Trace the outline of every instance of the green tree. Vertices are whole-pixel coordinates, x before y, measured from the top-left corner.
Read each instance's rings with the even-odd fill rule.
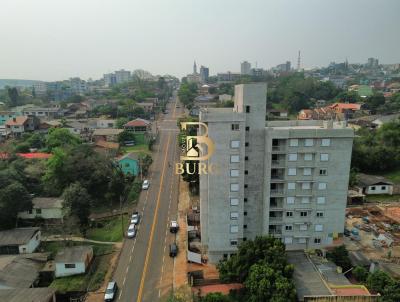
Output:
[[[125,117],[120,117],[122,118],[118,118],[116,122],[116,128],[121,129],[122,129],[125,124],[129,121],[129,119]]]
[[[119,143],[124,143],[126,141],[135,141],[135,134],[133,132],[126,130],[125,130],[118,135],[118,139]]]
[[[379,293],[383,293],[386,285],[390,284],[392,280],[390,276],[386,273],[380,270],[378,270],[368,275],[366,283],[367,283],[368,288],[374,291]]]
[[[8,95],[9,99],[9,105],[12,107],[19,105],[19,94],[17,88],[13,87],[12,88],[8,87],[7,90]]]
[[[46,144],[47,148],[51,151],[55,148],[60,147],[66,147],[75,146],[81,143],[81,141],[79,137],[71,133],[67,129],[61,128],[50,128],[49,133],[46,138]]]
[[[7,229],[15,227],[16,225],[17,216],[18,212],[28,210],[32,208],[32,203],[31,196],[23,185],[19,182],[13,181],[8,185],[4,187],[0,190],[0,229]]]
[[[80,222],[81,226],[86,226],[88,223],[88,218],[90,213],[91,201],[90,197],[86,189],[82,187],[80,183],[73,183],[63,191],[63,198],[66,205],[70,210],[70,213],[77,216]]]
[[[341,245],[336,247],[331,251],[327,253],[327,258],[333,262],[338,266],[339,266],[345,271],[346,271],[352,267],[348,252],[345,246]]]
[[[361,266],[357,266],[353,269],[352,273],[353,275],[357,280],[358,281],[363,283],[367,280],[368,274],[368,270]]]
[[[201,297],[201,302],[230,302],[230,301],[229,297],[220,293],[210,293],[208,294],[202,298]]]
[[[374,110],[381,106],[385,104],[385,98],[383,94],[381,93],[374,93],[374,94],[366,99],[365,102],[367,104],[368,108]]]
[[[182,102],[186,107],[191,108],[193,104],[194,99],[197,95],[197,85],[194,83],[182,83],[178,92],[178,96],[181,103]]]
[[[294,284],[290,277],[284,276],[281,272],[276,270],[268,264],[264,263],[256,264],[251,266],[249,274],[244,284],[249,293],[249,297],[248,301],[253,302],[263,301],[278,302],[285,302],[296,301],[296,292]]]
[[[383,297],[382,301],[385,302],[396,302],[400,301],[400,284],[398,281],[394,281],[395,280],[392,281],[384,287],[383,294],[382,292]]]

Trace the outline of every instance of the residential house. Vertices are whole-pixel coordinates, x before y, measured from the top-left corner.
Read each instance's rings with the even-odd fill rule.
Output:
[[[118,154],[119,147],[120,147],[119,143],[112,142],[108,142],[103,140],[99,140],[95,142],[94,149],[96,152],[101,153],[107,156],[114,157]]]
[[[116,128],[116,120],[114,119],[96,119],[96,128],[104,129],[109,128]]]
[[[124,125],[124,129],[128,130],[129,131],[141,133],[149,132],[151,129],[151,123],[144,119],[138,118],[131,121],[130,121]]]
[[[124,174],[127,175],[129,174],[135,176],[139,175],[139,172],[140,164],[138,155],[134,153],[128,153],[118,159],[118,164]]]
[[[28,131],[33,131],[37,128],[38,122],[38,120],[33,117],[22,116],[18,116],[9,120],[5,123],[6,129],[9,132],[15,137],[21,136],[24,133]]]
[[[53,119],[61,117],[65,114],[62,113],[64,112],[61,108],[57,107],[46,108],[44,107],[25,107],[22,111],[23,115],[26,116],[34,116],[41,119],[45,120],[46,119]]]
[[[363,104],[357,103],[334,103],[334,104],[327,106],[332,109],[338,114],[342,114],[344,119],[346,120],[351,118],[353,117],[355,112],[361,110]]]
[[[40,278],[40,272],[44,267],[48,259],[48,254],[44,253],[32,253],[34,254],[12,255],[0,255],[0,291],[3,289],[7,289],[18,288],[18,289],[34,287],[38,285]],[[1,299],[1,293],[0,295],[0,301],[2,302],[5,301]],[[26,300],[22,300],[25,302]]]
[[[221,96],[220,94],[218,98],[220,102],[232,101],[232,96],[228,94],[222,94]]]
[[[358,176],[358,184],[359,192],[365,194],[365,195],[386,194],[391,195],[393,194],[393,190],[394,184],[390,181],[388,181],[384,176],[368,175],[363,173],[359,173]]]
[[[27,220],[39,218],[56,223],[57,221],[62,223],[65,215],[65,211],[64,209],[63,202],[64,202],[62,198],[50,197],[37,197],[32,200],[33,207],[30,210],[24,211],[18,213],[18,218]]]
[[[93,258],[93,248],[90,246],[74,246],[65,248],[59,252],[57,254],[54,261],[56,269],[55,274],[56,277],[62,277],[76,275],[85,273],[91,262]]]
[[[60,128],[62,125],[62,123],[58,121],[54,120],[50,121],[41,121],[38,128],[39,132],[44,133],[48,133],[49,129],[54,128]]]
[[[154,107],[154,103],[152,102],[140,102],[142,103],[137,103],[137,107],[138,106],[142,108],[143,108],[146,113],[150,113],[152,112]]]
[[[114,142],[114,143],[118,142],[118,138],[119,134],[123,132],[125,130],[121,129],[111,129],[108,128],[104,129],[95,129],[92,135],[93,141],[96,142],[101,141],[110,142]]]
[[[372,122],[373,125],[375,125],[375,128],[378,128],[382,126],[383,124],[397,120],[399,120],[400,116],[400,113],[395,113],[395,114],[376,116],[376,117]]]
[[[56,290],[51,288],[46,287],[44,288],[26,288],[4,289],[0,289],[0,301],[5,302],[26,302],[29,296],[29,302],[56,302],[56,296],[55,294]]]
[[[31,227],[27,228],[17,228],[9,230],[0,231],[0,254],[18,254],[33,253],[39,245],[41,241],[41,233],[39,228],[35,227]]]

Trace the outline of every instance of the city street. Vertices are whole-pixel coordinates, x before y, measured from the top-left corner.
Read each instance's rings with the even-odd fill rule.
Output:
[[[173,277],[174,263],[173,258],[169,257],[169,246],[175,239],[175,235],[170,233],[168,225],[170,221],[176,219],[177,212],[178,184],[179,178],[174,171],[174,164],[179,158],[177,143],[178,128],[176,124],[176,119],[183,110],[177,107],[176,98],[166,106],[169,112],[156,121],[159,129],[158,140],[154,147],[153,162],[148,177],[150,184],[148,191],[142,191],[137,208],[142,217],[135,240],[126,238],[114,276],[119,286],[117,301],[156,301],[168,295],[173,286]]]

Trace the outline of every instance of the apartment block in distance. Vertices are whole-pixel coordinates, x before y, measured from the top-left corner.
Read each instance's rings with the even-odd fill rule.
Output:
[[[237,245],[258,235],[270,234],[282,239],[288,250],[297,250],[322,247],[332,244],[333,240],[343,234],[348,181],[354,132],[346,124],[328,121],[281,121],[265,122],[266,110],[266,84],[246,84],[235,86],[234,108],[210,108],[200,111],[200,121],[208,124],[208,136],[215,142],[215,151],[206,163],[218,165],[218,174],[204,174],[200,176],[200,205],[202,246],[212,264],[237,252]]]

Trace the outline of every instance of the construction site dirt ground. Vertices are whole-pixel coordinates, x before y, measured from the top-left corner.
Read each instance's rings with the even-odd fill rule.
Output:
[[[188,272],[202,270],[205,279],[218,279],[219,275],[215,266],[211,264],[204,264],[188,263],[187,258],[187,253],[186,253],[188,244],[187,231],[187,224],[186,215],[193,204],[198,205],[198,196],[191,196],[189,189],[188,182],[180,181],[178,209],[178,221],[180,228],[177,238],[178,246],[180,251],[178,255],[175,259],[174,278],[174,287],[177,288],[186,287],[188,284]]]
[[[351,237],[345,237],[344,242],[348,250],[353,251],[362,251],[366,256],[372,260],[384,260],[386,261],[400,259],[400,207],[398,203],[393,204],[377,205],[366,205],[358,207],[354,207],[346,209],[346,228],[350,231],[356,227],[359,232],[359,241],[351,240]],[[393,240],[392,246],[388,247],[384,245],[374,244],[379,234],[388,234]],[[389,257],[389,250],[390,252],[390,260]]]

